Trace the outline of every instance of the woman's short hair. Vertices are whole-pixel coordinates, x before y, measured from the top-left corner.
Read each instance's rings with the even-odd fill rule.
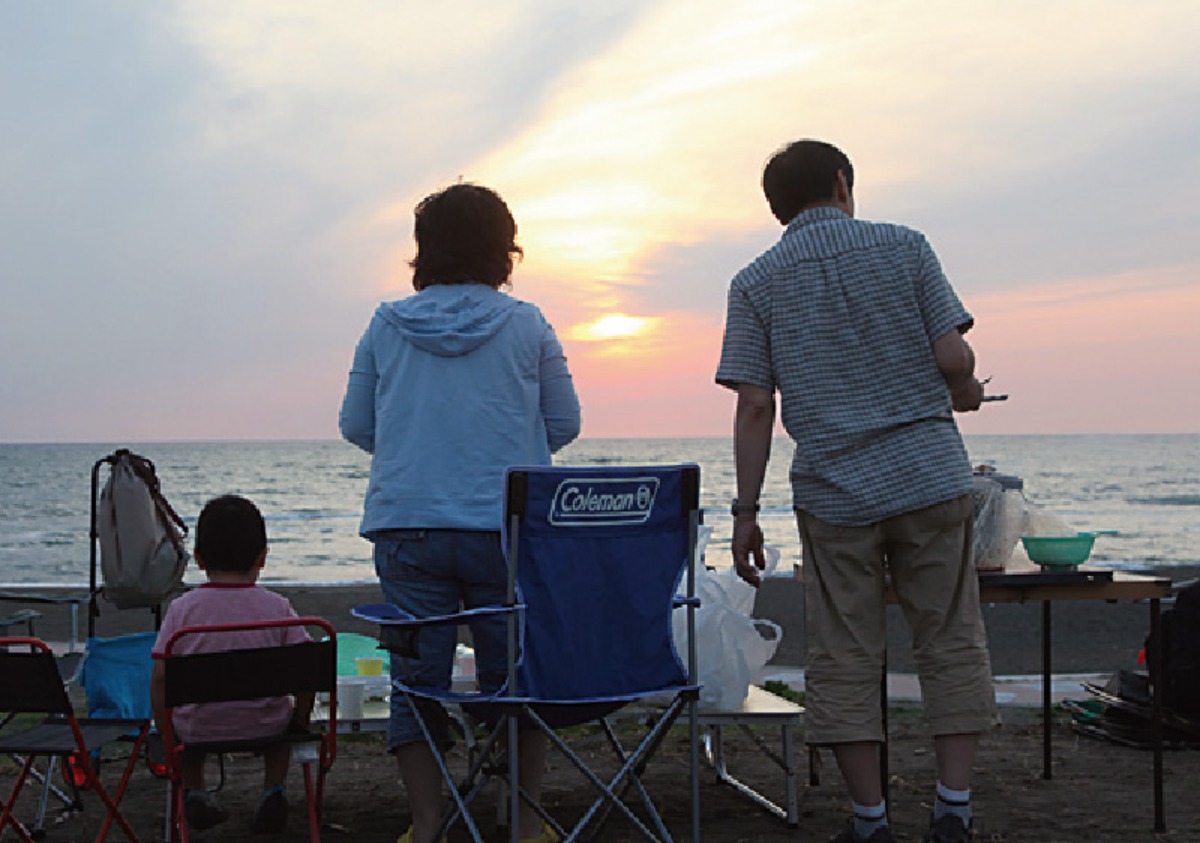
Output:
[[[417,244],[417,254],[410,264],[413,270],[413,287],[419,291],[431,285],[482,283],[496,289],[509,282],[513,267],[513,257],[524,253],[516,243],[517,225],[508,207],[496,192],[486,187],[468,183],[457,183],[426,197],[415,208],[414,236]]]
[[[267,544],[265,522],[258,508],[248,499],[235,495],[223,495],[207,502],[197,520],[195,538],[195,553],[203,562],[207,570],[244,572],[251,570]]]
[[[848,188],[853,189],[853,168],[848,158],[839,148],[822,141],[805,139],[794,142],[775,153],[765,167],[762,176],[762,186],[772,212],[777,219],[785,225],[807,206],[829,202],[834,197],[838,170],[844,172]]]

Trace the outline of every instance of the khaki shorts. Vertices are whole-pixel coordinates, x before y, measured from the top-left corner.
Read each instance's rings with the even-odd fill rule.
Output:
[[[998,722],[985,629],[980,612],[977,576],[971,561],[973,505],[971,495],[966,496],[867,526],[835,526],[798,510],[797,516],[803,547],[805,591],[806,689],[806,742],[820,744],[883,740],[880,683],[886,655],[885,591],[888,574],[912,635],[914,661],[919,677],[926,716],[934,736],[984,732]]]

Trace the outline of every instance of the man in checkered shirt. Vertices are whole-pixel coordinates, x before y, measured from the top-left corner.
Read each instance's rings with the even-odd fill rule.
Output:
[[[837,843],[893,841],[887,821],[880,775],[880,745],[884,738],[879,684],[886,647],[884,594],[888,577],[907,618],[937,761],[937,798],[927,840],[942,843],[971,839],[970,776],[980,734],[998,721],[972,556],[972,470],[952,413],[979,409],[984,388],[974,374],[974,354],[962,336],[973,324],[923,235],[906,227],[855,220],[852,165],[839,149],[823,142],[803,139],[779,151],[765,167],[762,183],[771,211],[786,229],[780,241],[735,276],[729,290],[726,328],[717,382],[738,392],[734,435],[738,495],[734,502],[733,560],[741,577],[757,586],[764,561],[756,512],[774,428],[776,390],[780,394],[784,427],[796,444],[790,475],[805,562],[806,738],[810,743],[832,745],[852,800],[853,817]]]

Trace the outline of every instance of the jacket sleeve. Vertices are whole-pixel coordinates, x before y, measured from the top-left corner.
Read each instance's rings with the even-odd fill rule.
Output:
[[[369,453],[374,453],[375,441],[375,395],[378,379],[371,339],[370,325],[357,345],[339,418],[339,427],[343,438]]]
[[[545,424],[549,449],[553,454],[578,437],[581,427],[581,413],[580,406],[563,350],[552,327],[547,323],[542,339],[539,366],[540,396],[540,406]]]

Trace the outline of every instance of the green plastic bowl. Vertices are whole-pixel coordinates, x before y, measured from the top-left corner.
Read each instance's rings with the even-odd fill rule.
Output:
[[[1116,531],[1104,531],[1080,532],[1072,536],[1022,536],[1021,541],[1030,560],[1039,565],[1055,567],[1067,567],[1080,565],[1089,558],[1097,535],[1116,535]]]

